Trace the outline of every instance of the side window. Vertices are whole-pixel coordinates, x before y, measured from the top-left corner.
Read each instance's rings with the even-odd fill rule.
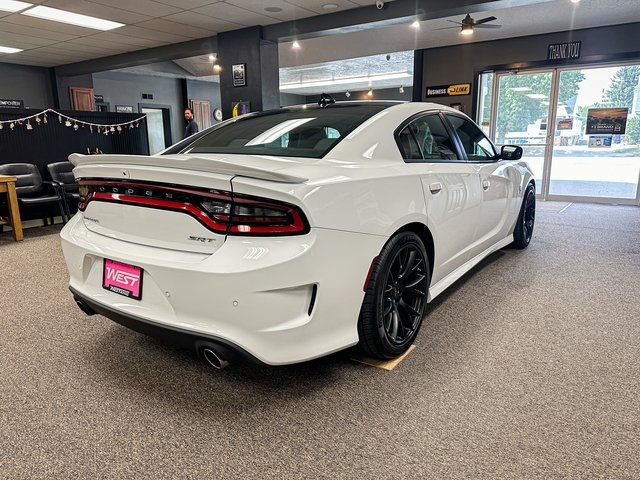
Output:
[[[453,143],[440,117],[436,114],[430,114],[416,119],[403,129],[398,136],[398,142],[404,159],[409,160],[459,160],[454,148]]]
[[[460,116],[459,115],[446,115],[460,139],[469,160],[474,161],[485,161],[495,159],[496,153],[492,144],[486,137],[482,131],[471,121]]]
[[[398,144],[401,151],[402,157],[406,160],[422,160],[422,155],[420,149],[412,132],[409,126],[407,126],[399,133],[398,138]]]

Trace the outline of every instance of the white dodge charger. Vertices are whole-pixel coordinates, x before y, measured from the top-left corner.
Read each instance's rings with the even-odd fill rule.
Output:
[[[274,365],[301,362],[356,345],[366,355],[383,359],[401,355],[413,343],[429,302],[485,257],[508,244],[521,249],[530,243],[535,217],[534,175],[523,160],[520,146],[504,146],[499,153],[474,122],[459,111],[428,103],[360,102],[314,104],[245,115],[216,125],[154,156],[112,155],[70,155],[80,189],[79,212],[61,231],[62,246],[70,274],[70,288],[79,307],[88,314],[99,313],[135,330],[196,350],[218,369],[239,356]]]

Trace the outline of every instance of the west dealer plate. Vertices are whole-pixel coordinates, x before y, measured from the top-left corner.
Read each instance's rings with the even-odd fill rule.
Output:
[[[142,286],[143,272],[142,268],[132,265],[119,262],[105,258],[103,262],[103,288],[110,291],[133,299],[140,300],[142,295]]]

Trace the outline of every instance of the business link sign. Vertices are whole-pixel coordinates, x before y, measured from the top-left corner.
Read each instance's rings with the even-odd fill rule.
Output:
[[[471,84],[467,83],[462,84],[441,85],[437,86],[428,86],[426,89],[426,98],[441,97],[454,96],[469,95],[471,92]]]

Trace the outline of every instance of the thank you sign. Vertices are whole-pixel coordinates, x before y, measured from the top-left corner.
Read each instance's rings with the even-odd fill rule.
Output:
[[[567,60],[576,59],[580,58],[581,45],[581,41],[575,41],[573,42],[569,42],[552,44],[548,45],[548,55],[547,59],[550,61],[560,61]]]

